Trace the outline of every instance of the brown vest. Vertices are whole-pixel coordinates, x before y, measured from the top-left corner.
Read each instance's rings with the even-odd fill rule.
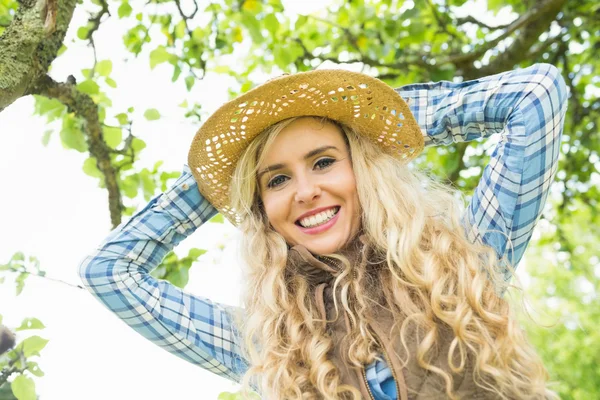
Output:
[[[394,376],[399,400],[425,400],[447,398],[445,391],[445,383],[438,375],[419,366],[415,357],[417,342],[409,338],[407,344],[411,355],[406,366],[402,368],[401,359],[406,359],[406,353],[399,337],[390,338],[384,332],[390,332],[393,322],[391,313],[380,308],[374,312],[370,327],[377,338],[384,357]],[[308,274],[327,272],[332,277],[327,281],[317,284],[314,295],[322,317],[330,321],[336,317],[333,302],[333,289],[331,284],[339,272],[335,262],[322,258],[318,259],[302,245],[296,245],[289,250],[288,261],[294,263],[296,268],[301,268]],[[356,368],[343,361],[341,346],[335,346],[329,358],[339,370],[342,383],[359,389],[364,399],[374,399],[368,386],[364,368]],[[472,374],[473,369],[469,362],[461,374],[453,374],[454,385],[453,392],[459,399],[496,399],[500,397],[475,385]],[[447,356],[450,344],[455,336],[449,327],[439,340],[434,364],[446,371],[451,371],[447,361]],[[350,328],[349,316],[345,315],[330,323],[334,343],[341,343]],[[363,253],[362,261],[358,261],[360,255],[354,258],[359,262],[366,261]],[[359,241],[364,242],[364,234]],[[343,307],[339,312],[344,313]]]

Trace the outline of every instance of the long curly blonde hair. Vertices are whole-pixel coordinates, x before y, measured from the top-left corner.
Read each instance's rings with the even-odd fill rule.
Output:
[[[509,285],[499,272],[511,266],[499,259],[491,247],[467,239],[461,218],[464,213],[464,199],[459,192],[425,173],[402,164],[349,127],[327,119],[320,119],[324,123],[332,123],[339,127],[349,148],[361,208],[362,232],[374,253],[386,268],[360,270],[341,254],[328,255],[342,261],[343,271],[334,282],[342,295],[341,305],[352,321],[352,328],[344,342],[347,361],[356,366],[365,366],[377,359],[379,347],[369,327],[369,312],[375,304],[383,304],[394,316],[394,338],[399,334],[408,355],[407,337],[417,326],[423,333],[415,350],[420,366],[440,376],[445,383],[447,397],[454,398],[452,373],[459,374],[464,370],[467,358],[473,356],[475,384],[505,399],[558,398],[547,386],[548,373],[519,325],[511,307],[501,295]],[[268,399],[317,399],[362,398],[357,389],[341,384],[339,371],[327,356],[335,346],[314,300],[314,283],[304,275],[290,269],[288,262],[288,245],[282,236],[271,228],[261,203],[256,174],[263,157],[279,133],[297,118],[292,118],[271,126],[254,139],[242,156],[235,170],[231,186],[231,204],[242,217],[242,256],[246,265],[245,317],[241,324],[245,356],[251,364],[243,379],[244,389],[254,386]],[[447,359],[461,361],[456,365],[450,361],[452,371],[446,371],[428,362],[443,329],[450,329],[454,336]]]

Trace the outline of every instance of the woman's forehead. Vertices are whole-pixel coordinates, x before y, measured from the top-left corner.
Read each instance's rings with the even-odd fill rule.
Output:
[[[263,162],[268,162],[269,159],[278,158],[288,158],[300,154],[304,155],[309,150],[327,145],[336,147],[341,152],[345,146],[344,135],[338,126],[328,122],[322,122],[313,118],[303,118],[295,121],[281,130],[269,146],[265,149]]]

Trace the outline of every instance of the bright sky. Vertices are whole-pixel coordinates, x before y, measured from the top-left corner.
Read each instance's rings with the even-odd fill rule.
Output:
[[[216,399],[221,391],[237,391],[236,385],[181,360],[151,344],[116,318],[86,291],[32,276],[27,281],[23,293],[15,298],[13,283],[8,280],[0,288],[0,312],[7,327],[18,327],[24,317],[38,317],[47,327],[43,330],[18,332],[19,340],[30,334],[38,334],[50,340],[38,361],[46,376],[35,379],[38,393],[42,399],[172,399]],[[97,187],[96,181],[82,173],[81,166],[87,155],[63,149],[58,136],[51,137],[49,147],[42,147],[41,138],[48,127],[44,119],[33,115],[33,97],[18,100],[0,114],[0,180],[3,190],[0,199],[0,263],[6,263],[16,251],[37,257],[48,276],[79,285],[77,268],[82,259],[100,243],[110,230],[106,191]],[[227,100],[227,80],[211,76],[196,84],[192,93],[187,93],[182,82],[176,84],[170,83],[171,69],[164,64],[150,72],[147,52],[135,60],[123,50],[121,36],[129,25],[117,19],[116,9],[111,9],[113,16],[103,24],[96,37],[98,58],[113,60],[113,77],[119,86],[109,92],[114,105],[111,116],[133,105],[136,110],[134,133],[144,139],[148,146],[143,152],[137,168],[150,167],[158,160],[164,160],[164,170],[180,170],[187,157],[188,147],[198,126],[187,122],[179,105],[184,99],[201,103],[205,111],[211,111]],[[204,226],[175,250],[182,256],[191,247],[201,247],[209,250],[200,264],[191,269],[188,291],[230,304],[237,304],[240,285],[235,250],[237,232],[230,224]],[[63,82],[68,75],[91,66],[91,50],[80,41],[71,42],[77,29],[89,16],[78,6],[66,43],[70,49],[53,64],[52,77]],[[283,2],[294,11],[306,12],[327,5],[327,1],[288,1]],[[148,122],[141,116],[147,108],[158,108],[163,116],[159,121]],[[140,198],[140,208],[146,203]]]

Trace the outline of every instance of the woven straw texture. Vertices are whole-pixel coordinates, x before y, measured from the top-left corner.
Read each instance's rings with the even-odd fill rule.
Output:
[[[234,225],[239,225],[240,217],[229,205],[229,192],[231,176],[241,155],[249,143],[266,128],[280,121],[297,116],[316,116],[327,117],[353,127],[360,133],[370,138],[383,149],[406,163],[412,160],[422,151],[424,143],[421,131],[406,102],[391,87],[379,80],[364,74],[339,70],[317,70],[274,78],[222,106],[206,120],[193,139],[188,157],[188,164],[203,196]]]

